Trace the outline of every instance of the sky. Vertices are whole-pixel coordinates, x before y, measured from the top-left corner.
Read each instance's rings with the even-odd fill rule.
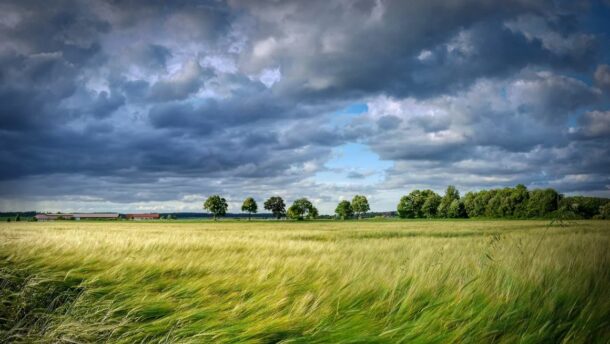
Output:
[[[0,7],[0,210],[158,212],[201,211],[204,198],[217,193],[228,199],[230,212],[239,212],[244,197],[253,196],[259,203],[276,194],[289,202],[306,196],[324,213],[332,213],[338,201],[366,194],[374,211],[394,210],[400,197],[415,189],[429,188],[441,194],[449,183],[464,192],[524,184],[530,189],[552,187],[563,193],[610,197],[610,1],[463,0],[209,1],[53,1],[3,0]]]

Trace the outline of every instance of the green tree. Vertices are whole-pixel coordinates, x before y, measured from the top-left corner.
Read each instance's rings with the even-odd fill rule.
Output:
[[[318,209],[314,206],[312,204],[312,206],[309,210],[307,217],[309,219],[313,219],[311,220],[318,218],[319,214]]]
[[[514,206],[513,213],[512,215],[518,217],[524,217],[526,213],[526,208],[527,202],[529,198],[529,193],[525,185],[519,183],[513,190],[511,194],[511,199]]]
[[[528,217],[544,217],[557,210],[562,197],[559,193],[553,189],[538,189],[530,192],[529,199],[527,203],[527,213]]]
[[[343,220],[352,216],[354,212],[353,211],[352,206],[349,201],[345,200],[341,201],[341,203],[340,201],[335,210],[336,215],[339,217]]]
[[[599,208],[599,213],[600,214],[596,215],[596,218],[606,219],[610,219],[610,202],[607,203]]]
[[[578,196],[572,196],[563,198],[560,203],[560,208],[566,208],[575,213],[579,217],[587,219],[592,218],[600,213],[600,209],[606,204],[610,201],[609,199],[603,198],[594,197]]]
[[[432,218],[436,216],[437,210],[441,199],[440,196],[431,190],[414,190],[408,195],[402,197],[397,207],[398,214],[402,218]]]
[[[363,195],[355,195],[352,200],[351,205],[352,209],[354,213],[358,218],[359,219],[370,210],[369,202],[368,202],[367,198]]]
[[[15,221],[19,222],[20,220],[21,222],[21,218],[20,214],[17,214],[15,218]]]
[[[252,219],[251,218],[251,214],[256,213],[257,213],[257,204],[255,200],[251,197],[247,197],[244,201],[242,205],[241,210],[245,212],[248,212],[248,220]]]
[[[453,200],[450,205],[447,212],[447,217],[452,218],[462,218],[466,217],[466,211],[463,203],[459,200]]]
[[[439,217],[448,217],[449,213],[449,208],[454,200],[459,200],[460,198],[458,190],[453,185],[449,185],[444,196],[442,198],[437,211]]]
[[[420,213],[422,217],[433,218],[437,216],[437,211],[441,201],[441,197],[432,190],[424,190],[422,193],[422,197],[424,201],[421,207]]]
[[[287,215],[290,219],[300,220],[307,219],[312,219],[318,217],[318,211],[309,200],[305,198],[301,198],[294,201],[292,205],[288,208]]]
[[[282,218],[281,217],[286,215],[286,207],[284,202],[282,198],[278,196],[273,196],[264,202],[264,209],[271,211],[274,216],[278,219]]]
[[[225,198],[218,195],[214,195],[209,197],[208,197],[204,203],[203,208],[207,210],[213,214],[214,221],[215,219],[216,221],[218,217],[226,215],[226,212],[228,208],[228,204]]]
[[[410,195],[402,196],[397,206],[397,212],[399,217],[402,218],[414,218],[416,213],[416,212],[413,205],[413,201]]]
[[[476,212],[476,202],[478,193],[476,192],[468,192],[463,198],[464,207],[468,217],[474,217],[479,216]]]

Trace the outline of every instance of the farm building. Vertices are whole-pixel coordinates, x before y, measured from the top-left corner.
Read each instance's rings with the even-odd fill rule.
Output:
[[[70,220],[93,219],[118,219],[120,214],[116,213],[58,213],[54,214],[50,213],[41,213],[34,216],[38,221],[66,220]]]
[[[72,217],[76,220],[87,219],[118,219],[120,214],[116,213],[74,213]]]
[[[152,213],[148,214],[125,214],[124,217],[129,220],[151,220],[160,219],[160,214],[156,213]]]
[[[51,221],[61,219],[70,219],[72,218],[72,214],[68,214],[60,213],[56,214],[46,213],[39,213],[41,214],[37,214],[33,217],[38,221]]]

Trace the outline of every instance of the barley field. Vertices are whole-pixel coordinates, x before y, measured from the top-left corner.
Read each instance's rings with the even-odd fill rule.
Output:
[[[0,342],[97,343],[440,343],[450,342],[471,343],[571,343],[610,342],[610,221],[577,221],[564,226],[549,226],[549,221],[362,221],[333,221],[289,222],[260,221],[142,222],[18,222],[0,224]]]

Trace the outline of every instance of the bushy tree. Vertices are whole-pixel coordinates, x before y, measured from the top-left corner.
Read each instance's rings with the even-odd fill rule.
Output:
[[[543,217],[547,216],[556,211],[561,207],[564,211],[568,211],[573,214],[579,214],[579,204],[586,201],[575,198],[568,202],[564,202],[561,195],[552,189],[536,190],[528,191],[525,185],[519,184],[513,188],[493,189],[467,193],[462,200],[468,217],[482,217],[480,216],[499,218],[515,217],[520,218]],[[594,206],[590,203],[587,207],[589,214]]]
[[[450,218],[462,218],[466,217],[466,213],[464,205],[460,200],[453,200],[450,205],[447,212],[447,217]]]
[[[214,220],[217,220],[217,217],[226,215],[226,212],[228,208],[228,204],[225,198],[218,195],[214,195],[209,197],[208,197],[204,203],[203,208],[207,210],[213,214]]]
[[[397,206],[397,212],[400,218],[415,218],[417,213],[416,208],[415,210],[413,198],[412,196],[413,192],[411,194],[401,197],[401,198]]]
[[[437,216],[437,211],[441,201],[441,197],[432,190],[423,190],[422,193],[422,197],[424,201],[421,207],[420,216],[428,218],[433,218]]]
[[[526,186],[522,184],[518,184],[511,192],[511,201],[513,205],[513,216],[518,217],[524,217],[526,214],[526,208],[527,202],[529,198],[529,192],[526,187]]]
[[[529,199],[527,203],[526,212],[529,217],[542,217],[547,216],[551,213],[557,210],[561,199],[561,195],[556,191],[552,189],[538,189],[530,192]]]
[[[273,196],[264,202],[264,209],[271,211],[274,216],[278,219],[282,218],[281,217],[286,215],[286,211],[285,204],[282,198],[278,196]]]
[[[21,217],[20,214],[17,214],[15,218],[16,223],[17,222],[21,221]]]
[[[397,207],[398,214],[402,218],[432,218],[436,216],[437,210],[441,199],[440,196],[431,190],[414,190],[408,195],[402,197]]]
[[[256,213],[257,211],[257,204],[255,200],[251,197],[247,197],[244,201],[242,205],[241,210],[248,213],[248,220],[252,219],[251,218],[251,214]]]
[[[610,202],[607,202],[606,204],[600,207],[598,216],[597,214],[596,216],[597,218],[606,219],[610,219]]]
[[[335,210],[336,215],[339,217],[343,220],[352,216],[354,212],[353,211],[352,206],[349,201],[345,200],[341,201],[341,203],[340,201]]]
[[[370,210],[369,202],[368,202],[367,198],[363,195],[355,195],[353,198],[351,203],[351,207],[354,213],[358,218],[359,219]]]
[[[287,212],[287,216],[291,219],[299,220],[316,218],[318,215],[318,211],[309,200],[305,198],[301,198],[294,201],[292,205],[289,208]]]
[[[560,202],[560,208],[565,208],[575,213],[578,217],[588,219],[593,217],[599,214],[601,215],[600,211],[610,200],[605,198],[594,197],[578,196],[564,197]]]
[[[474,217],[481,216],[477,214],[477,202],[476,204],[477,197],[477,193],[475,192],[467,192],[463,198],[464,207],[468,217]]]
[[[449,209],[451,205],[454,200],[459,200],[460,198],[458,190],[453,185],[449,185],[446,190],[445,194],[442,198],[437,211],[439,217],[449,217]]]

